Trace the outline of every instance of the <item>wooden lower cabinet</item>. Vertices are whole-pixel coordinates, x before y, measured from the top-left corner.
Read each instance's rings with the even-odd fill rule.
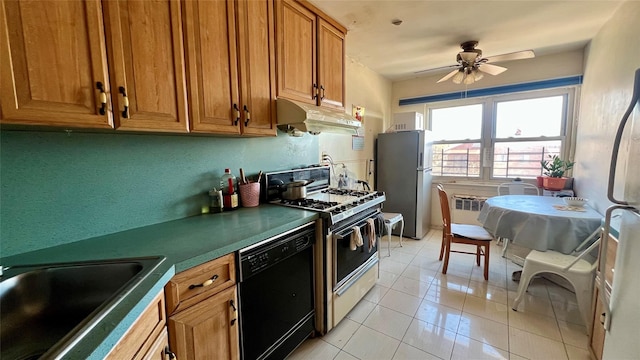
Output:
[[[106,359],[120,360],[125,359],[170,359],[170,352],[168,347],[166,323],[165,300],[163,291],[161,291],[139,317],[107,356]]]
[[[601,281],[605,280],[605,297],[610,299],[610,293],[613,282],[614,273],[618,243],[618,239],[612,235],[608,235],[607,250],[606,254],[599,253],[598,262],[602,256],[606,256],[606,267],[603,272],[599,265],[596,273],[596,277],[594,285],[593,314],[590,335],[590,341],[589,346],[594,357],[598,360],[602,359],[604,344],[606,335],[606,331],[604,327],[604,305],[600,297],[600,289]]]
[[[178,359],[183,360],[208,359],[214,360],[229,359],[239,359],[239,351],[236,287],[234,285],[174,315],[169,317],[169,324],[170,344]]]
[[[598,298],[599,291],[596,287],[594,294],[594,304],[595,304],[592,322],[590,345],[591,350],[596,359],[602,359],[605,335],[605,331],[603,323],[602,324],[603,319],[601,319],[603,312],[604,314],[602,301]]]

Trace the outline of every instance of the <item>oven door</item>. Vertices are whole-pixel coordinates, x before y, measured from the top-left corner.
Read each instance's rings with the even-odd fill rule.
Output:
[[[378,227],[376,220],[379,210],[356,219],[347,220],[332,234],[334,253],[334,268],[333,289],[334,291],[346,282],[366,263],[373,257],[377,257],[377,238],[375,234]],[[368,219],[373,219],[375,224],[373,234],[366,231]],[[355,231],[359,232],[363,242],[362,246],[354,246],[354,240],[356,236]],[[371,241],[369,237],[374,237]]]

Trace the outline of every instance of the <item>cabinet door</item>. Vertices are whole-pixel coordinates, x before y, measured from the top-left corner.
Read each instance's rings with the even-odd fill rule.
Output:
[[[169,322],[170,345],[178,359],[186,360],[205,359],[217,360],[224,359],[237,359],[239,354],[236,289],[235,285],[189,308],[170,317]]]
[[[345,35],[328,22],[320,18],[318,21],[318,77],[320,105],[334,107],[344,109],[344,89],[345,67],[344,56],[345,58]]]
[[[242,133],[249,135],[276,135],[275,72],[275,46],[273,0],[238,0],[238,46],[240,62],[240,74],[242,101]]]
[[[101,114],[101,93],[96,83],[101,83],[105,90],[104,101],[109,90],[102,11],[99,0],[80,1],[3,1],[0,5],[0,102],[2,123],[103,128],[112,128],[112,115],[106,104]]]
[[[236,42],[235,2],[231,0],[217,1],[201,0],[201,1],[184,1],[184,23],[185,27],[189,88],[190,111],[192,132],[240,134],[240,126],[241,106],[239,102]]]
[[[156,0],[136,1],[138,0],[103,1],[106,17],[106,24],[111,75],[112,93],[116,128],[124,130],[187,132],[186,88],[184,70],[184,53],[180,3],[176,0]]]
[[[164,360],[171,359],[171,355],[172,353],[169,347],[168,336],[166,328],[158,337],[150,348],[142,357],[143,360]]]
[[[277,96],[316,105],[317,84],[316,77],[316,15],[301,5],[291,0],[278,0],[276,8],[276,21],[278,56],[277,62],[278,84]]]

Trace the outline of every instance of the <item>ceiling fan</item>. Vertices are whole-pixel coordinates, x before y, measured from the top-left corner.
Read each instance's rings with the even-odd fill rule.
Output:
[[[507,68],[491,64],[488,62],[498,62],[514,60],[526,59],[535,57],[533,50],[528,50],[510,53],[483,58],[481,49],[477,49],[478,41],[466,41],[459,45],[463,51],[458,53],[456,57],[457,65],[447,66],[443,68],[457,68],[440,79],[437,83],[443,82],[453,78],[452,81],[457,84],[463,83],[466,84],[471,84],[483,78],[484,74],[497,75],[507,70]]]

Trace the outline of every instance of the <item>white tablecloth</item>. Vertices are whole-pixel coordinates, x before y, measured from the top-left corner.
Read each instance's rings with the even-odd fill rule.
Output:
[[[594,231],[601,225],[602,215],[587,205],[583,206],[586,211],[571,211],[555,209],[553,205],[566,205],[561,198],[543,196],[523,195],[508,195],[489,198],[485,203],[480,212],[478,218],[486,230],[496,237],[510,238],[514,244],[541,251],[553,250],[569,254]]]

